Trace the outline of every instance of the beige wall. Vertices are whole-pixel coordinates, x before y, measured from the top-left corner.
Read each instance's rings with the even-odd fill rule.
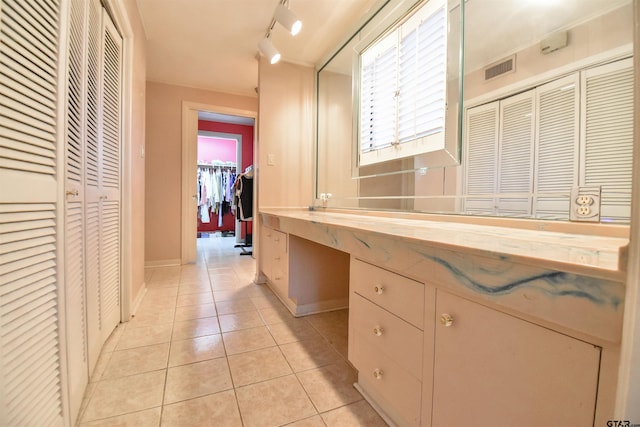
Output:
[[[146,38],[140,17],[135,2],[123,1],[123,5],[133,34],[132,75],[131,106],[131,118],[130,150],[131,156],[130,161],[131,227],[131,261],[131,281],[130,298],[131,302],[137,301],[140,293],[144,288],[145,230],[145,160],[143,154],[145,143],[145,103],[146,81]]]
[[[145,180],[146,184],[145,201],[145,262],[154,264],[179,261],[181,257],[181,148],[182,126],[182,102],[184,101],[249,111],[257,111],[257,98],[241,96],[152,82],[146,82],[146,157]]]
[[[313,160],[314,156],[313,148],[314,72],[312,68],[295,65],[283,62],[272,65],[262,58],[259,69],[259,106],[257,154],[258,158],[258,199],[259,207],[306,206],[312,204],[314,167]],[[273,156],[274,165],[267,165],[268,154]]]

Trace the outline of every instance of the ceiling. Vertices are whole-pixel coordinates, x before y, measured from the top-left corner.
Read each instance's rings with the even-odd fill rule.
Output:
[[[257,45],[267,32],[277,5],[282,0],[137,0],[147,39],[147,79],[152,81],[205,89],[221,92],[255,97],[258,77]],[[473,47],[468,46],[465,55],[466,69],[472,70],[486,65],[507,54],[534,43],[550,33],[584,20],[623,4],[629,4],[629,0],[467,0],[467,35]],[[273,29],[271,39],[285,61],[314,67],[356,30],[355,26],[371,9],[375,10],[385,0],[289,0],[289,7],[303,22],[302,32],[294,37],[277,23]],[[448,0],[453,17],[456,12],[458,0]]]
[[[280,0],[136,0],[146,34],[147,44],[147,80],[222,92],[255,97],[258,78],[257,44],[265,35],[272,20],[275,9]],[[289,7],[303,23],[302,31],[294,37],[277,23],[271,36],[274,46],[280,51],[283,61],[312,66],[319,62],[354,30],[354,25],[380,0],[289,0]]]

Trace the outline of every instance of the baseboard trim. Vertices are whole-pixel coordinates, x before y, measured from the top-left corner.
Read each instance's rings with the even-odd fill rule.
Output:
[[[146,285],[146,283],[143,283],[142,287],[138,294],[133,302],[132,306],[131,315],[133,315],[137,313],[137,311],[141,304],[143,299],[146,294],[148,289]]]
[[[181,259],[167,259],[169,260],[164,260],[146,261],[145,264],[145,268],[156,267],[174,266],[178,266],[181,265]]]

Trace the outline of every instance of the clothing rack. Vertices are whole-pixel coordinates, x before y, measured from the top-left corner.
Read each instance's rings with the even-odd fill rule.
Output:
[[[249,221],[242,221],[244,225],[245,242],[242,244],[238,244],[233,247],[240,248],[241,248],[240,256],[241,255],[252,255],[252,251],[248,251],[244,248],[251,247],[252,247],[252,235],[248,233],[248,225],[247,225]]]

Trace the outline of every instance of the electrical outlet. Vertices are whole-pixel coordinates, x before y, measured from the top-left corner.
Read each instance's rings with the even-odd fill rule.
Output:
[[[571,189],[570,212],[570,220],[575,221],[596,222],[600,222],[600,210],[601,186],[594,186],[592,187],[575,187]]]

